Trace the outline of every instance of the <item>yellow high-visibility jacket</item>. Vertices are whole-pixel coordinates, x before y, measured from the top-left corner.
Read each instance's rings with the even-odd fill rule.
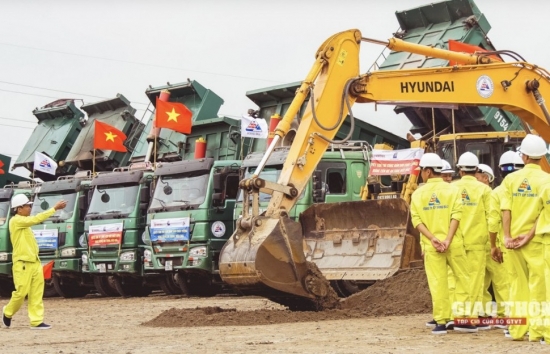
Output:
[[[39,248],[33,233],[30,227],[38,224],[44,221],[50,217],[55,213],[55,208],[50,209],[33,216],[24,217],[26,216],[15,215],[11,218],[9,224],[10,238],[13,248],[13,261],[14,263],[18,261],[33,262],[39,261]]]
[[[487,221],[489,214],[489,201],[491,193],[491,188],[483,183],[478,181],[474,176],[464,176],[454,184],[459,189],[463,206],[462,211],[462,218],[459,225],[464,242],[464,246],[466,250],[485,250],[488,240],[488,230]]]
[[[437,239],[442,240],[446,239],[450,225],[451,219],[461,220],[462,212],[462,205],[458,188],[451,184],[443,181],[442,178],[430,178],[424,186],[418,189],[412,194],[410,207],[412,224],[416,228],[419,224],[423,223],[431,233],[433,233]],[[453,246],[462,246],[462,238],[458,229],[452,243]],[[427,250],[433,247],[423,234],[424,244]]]
[[[522,169],[514,172],[508,175],[502,182],[503,190],[501,197],[501,210],[511,210],[511,223],[510,230],[512,238],[526,234],[530,231],[539,216],[543,206],[540,194],[544,185],[550,182],[550,176],[542,170],[540,166],[535,164],[528,164]],[[541,235],[536,235],[531,241],[540,242]]]

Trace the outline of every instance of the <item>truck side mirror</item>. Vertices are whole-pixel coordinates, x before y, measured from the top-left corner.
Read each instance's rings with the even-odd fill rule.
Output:
[[[312,179],[312,188],[313,202],[315,203],[324,202],[326,193],[326,190],[324,190],[322,182],[322,171],[320,170],[316,170],[313,172]]]
[[[83,214],[86,212],[88,205],[88,200],[87,195],[88,194],[84,193],[80,195],[78,199],[78,206],[81,214]]]
[[[142,187],[140,191],[140,203],[148,203],[150,199],[150,190],[149,186],[142,186]]]
[[[223,206],[224,201],[223,194],[224,193],[213,193],[212,198],[212,203],[214,207],[218,207]]]
[[[223,177],[226,175],[223,173],[214,173],[213,176],[213,188],[215,192],[219,192],[223,190]]]

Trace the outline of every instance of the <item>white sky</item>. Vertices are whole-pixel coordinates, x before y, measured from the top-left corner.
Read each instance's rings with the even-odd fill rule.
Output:
[[[353,28],[359,28],[365,37],[386,40],[399,28],[394,12],[429,4],[429,0],[157,0],[112,0],[78,1],[0,0],[0,138],[0,153],[10,155],[14,162],[37,122],[31,111],[59,98],[78,98],[90,103],[121,93],[132,102],[141,118],[148,101],[144,93],[148,85],[156,86],[193,79],[215,92],[225,100],[219,114],[240,116],[249,108],[256,107],[245,95],[246,91],[303,80],[312,65],[315,52],[324,40],[334,33]],[[546,23],[550,8],[550,2],[538,0],[476,0],[476,4],[486,16],[492,26],[489,36],[496,48],[516,51],[529,61],[544,67],[550,67],[549,34]],[[403,137],[411,125],[403,115],[396,116],[389,107],[362,107],[353,109],[360,118]],[[366,70],[382,50],[380,46],[362,44],[362,69]]]

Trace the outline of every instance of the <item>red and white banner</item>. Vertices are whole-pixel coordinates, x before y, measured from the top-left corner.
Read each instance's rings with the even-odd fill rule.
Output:
[[[90,247],[99,246],[118,245],[122,242],[123,224],[121,223],[116,223],[114,224],[94,225],[90,225],[89,230],[88,243]]]
[[[372,155],[369,174],[374,176],[399,174],[400,175],[414,175],[418,176],[420,170],[419,166],[419,162],[424,152],[424,150],[420,148],[409,148],[411,149],[393,150],[378,150],[376,149],[372,150]]]

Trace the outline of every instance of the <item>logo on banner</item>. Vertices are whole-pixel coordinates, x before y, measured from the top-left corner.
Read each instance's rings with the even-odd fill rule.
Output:
[[[251,132],[262,132],[261,126],[254,120],[247,125],[246,131]]]
[[[40,167],[46,168],[50,168],[52,167],[49,161],[45,159],[41,161],[39,165],[40,165]]]

